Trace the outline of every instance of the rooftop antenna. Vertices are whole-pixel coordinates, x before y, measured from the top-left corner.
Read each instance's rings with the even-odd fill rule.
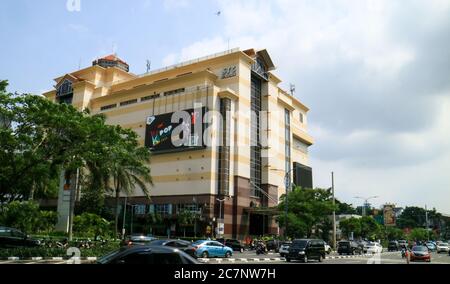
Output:
[[[290,84],[290,92],[291,96],[294,96],[296,89],[295,85],[291,83]]]
[[[147,69],[146,73],[150,73],[149,72],[151,68],[151,61],[147,59],[146,62],[146,71]]]

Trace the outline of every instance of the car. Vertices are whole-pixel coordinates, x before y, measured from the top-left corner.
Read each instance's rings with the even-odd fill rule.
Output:
[[[271,240],[266,241],[266,246],[268,251],[274,250],[273,251],[277,252],[279,248],[279,241],[275,239],[271,239]]]
[[[138,245],[140,246],[123,247],[108,254],[100,258],[97,262],[99,264],[161,264],[180,265],[187,264],[191,265],[200,263],[195,259],[179,249],[165,246]]]
[[[201,240],[197,241],[192,244],[194,247],[196,251],[196,256],[199,257],[203,258],[216,257],[223,257],[227,258],[231,257],[233,253],[233,249],[217,241],[207,240]]]
[[[430,251],[436,251],[436,245],[432,242],[426,242],[425,245]]]
[[[405,240],[399,240],[398,242],[400,249],[405,248],[409,247],[408,246],[408,242]]]
[[[291,246],[292,242],[285,242],[281,243],[279,250],[279,253],[281,257],[285,257],[289,252],[289,247]]]
[[[244,250],[244,246],[239,240],[233,239],[217,239],[217,241],[233,249],[233,251],[238,251],[242,253]]]
[[[361,254],[363,253],[363,249],[357,242],[353,241],[340,241],[339,243],[338,241],[338,246],[337,251],[339,255],[346,254],[348,255]]]
[[[325,250],[326,254],[330,254],[332,251],[332,249],[330,245],[326,243],[325,244]]]
[[[32,238],[28,235],[17,229],[6,227],[0,227],[0,247],[4,248],[25,247],[37,247],[41,245],[41,244],[40,240],[39,240]]]
[[[192,243],[188,241],[183,240],[163,239],[157,239],[159,240],[154,240],[150,242],[150,245],[166,246],[180,249],[189,255],[195,258],[197,257],[196,253],[195,252],[196,250],[194,246],[192,246]]]
[[[398,241],[390,241],[388,245],[388,251],[399,251],[401,247]]]
[[[311,259],[315,259],[321,263],[325,257],[325,243],[323,240],[313,239],[295,239],[292,243],[288,250],[288,254],[286,256],[286,261],[291,263],[291,260],[300,260],[306,263]]]
[[[122,246],[142,245],[147,245],[151,243],[153,241],[157,239],[157,238],[149,236],[141,235],[130,235],[132,236],[127,236],[121,243]]]
[[[373,254],[382,253],[383,249],[383,248],[380,243],[374,242],[370,242],[366,245],[365,249],[366,253]]]
[[[414,246],[411,251],[410,256],[410,261],[415,261],[419,260],[429,262],[431,262],[431,255],[429,250],[426,246],[420,245],[422,246]]]
[[[441,242],[437,245],[436,250],[438,254],[442,252],[448,252],[450,251],[449,244],[444,242]]]

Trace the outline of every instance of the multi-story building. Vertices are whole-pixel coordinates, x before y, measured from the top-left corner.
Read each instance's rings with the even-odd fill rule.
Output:
[[[151,188],[151,202],[138,189],[128,198],[137,215],[157,213],[174,222],[169,226],[172,231],[177,230],[175,215],[184,209],[200,213],[199,222],[196,226],[197,235],[210,235],[217,229],[227,237],[242,238],[248,235],[277,234],[279,230],[275,220],[276,210],[266,209],[276,206],[290,181],[305,187],[312,187],[312,176],[308,160],[308,147],[313,144],[313,139],[307,132],[307,118],[308,108],[296,98],[279,87],[281,80],[272,72],[275,68],[267,50],[244,50],[235,49],[147,73],[139,76],[130,73],[128,64],[113,55],[94,61],[92,66],[57,77],[55,89],[44,94],[47,98],[59,103],[69,103],[79,109],[89,108],[92,114],[103,113],[107,118],[107,123],[133,129],[141,136],[140,143],[151,148],[153,153],[150,164],[154,184]],[[178,148],[171,141],[172,132],[182,123],[171,123],[172,113],[186,110],[191,118],[187,128],[190,132],[196,126],[203,126],[201,132],[189,133],[189,142]],[[208,115],[214,110],[216,116]]]

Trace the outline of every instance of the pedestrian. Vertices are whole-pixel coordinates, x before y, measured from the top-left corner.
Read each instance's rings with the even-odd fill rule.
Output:
[[[406,249],[405,255],[406,259],[406,263],[409,264],[410,264],[410,253],[409,249]]]

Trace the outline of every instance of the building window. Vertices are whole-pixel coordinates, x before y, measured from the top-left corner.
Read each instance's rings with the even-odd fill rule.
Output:
[[[303,113],[300,113],[299,118],[301,123],[304,123],[304,117]]]
[[[113,104],[109,105],[103,106],[101,108],[101,112],[102,111],[110,109],[117,107],[117,104]]]
[[[290,120],[290,111],[287,109],[285,109],[285,170],[289,177],[291,176],[291,139]],[[291,184],[291,179],[290,181],[289,179],[287,184]]]
[[[141,98],[141,102],[147,101],[161,97],[160,96],[159,92],[158,94],[151,95],[147,96]]]
[[[166,215],[170,215],[172,214],[171,209],[171,204],[155,204],[154,207],[154,212],[159,215],[166,216]]]
[[[251,153],[250,162],[250,179],[252,183],[251,186],[252,191],[250,195],[257,197],[261,197],[261,191],[260,193],[262,175],[261,170],[261,154],[259,118],[262,107],[261,104],[262,82],[260,79],[255,76],[252,76],[251,83],[251,109],[252,113],[251,120],[250,155]]]
[[[128,100],[120,103],[120,106],[124,106],[132,104],[137,103],[137,99],[131,99],[133,100]]]
[[[134,213],[137,215],[145,215],[146,209],[146,205],[134,205]]]
[[[185,92],[185,88],[180,88],[178,89],[164,92],[164,96],[168,96],[177,94]]]

